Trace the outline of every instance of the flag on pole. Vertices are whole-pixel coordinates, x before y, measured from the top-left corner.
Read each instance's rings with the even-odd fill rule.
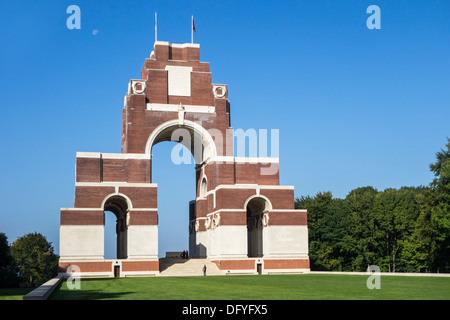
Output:
[[[195,29],[195,25],[193,15],[191,17],[191,43],[193,43],[193,34],[196,30]]]

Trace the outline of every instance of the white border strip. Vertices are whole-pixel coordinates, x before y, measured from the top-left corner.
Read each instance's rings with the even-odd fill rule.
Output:
[[[195,48],[200,48],[200,44],[196,43],[190,43],[178,44],[165,41],[155,41],[154,46],[159,45],[163,45],[170,46],[174,48],[184,48],[188,47]]]
[[[230,164],[237,163],[250,163],[254,164],[259,163],[265,164],[270,163],[279,163],[279,158],[271,157],[245,157],[223,156],[214,156],[216,157],[211,157],[205,160],[203,164],[208,164],[212,162],[217,162]]]
[[[104,210],[101,208],[60,208],[61,211],[99,211],[103,212]]]
[[[145,154],[124,153],[110,153],[88,152],[77,152],[76,155],[77,158],[92,158],[101,159],[99,158],[106,159],[125,159],[123,160],[129,159],[146,160],[150,159],[149,155],[144,153]]]
[[[158,111],[175,112],[179,112],[179,105],[173,104],[165,104],[151,103],[147,103],[146,106],[146,110],[149,111]],[[183,111],[191,113],[215,113],[215,107],[213,106],[190,105],[183,105],[184,109]]]
[[[297,269],[264,269],[262,272],[262,274],[292,274],[305,273],[309,273],[311,269],[307,268],[299,268]]]
[[[218,185],[215,189],[208,191],[207,195],[208,194],[221,189],[261,189],[259,190],[271,189],[294,190],[294,186],[271,185],[267,185],[247,184],[236,184],[234,185]]]
[[[235,162],[240,163],[279,163],[279,158],[265,157],[235,157]]]
[[[74,187],[117,187],[121,188],[126,187],[139,187],[154,188],[158,187],[156,183],[137,183],[117,182],[76,182]]]

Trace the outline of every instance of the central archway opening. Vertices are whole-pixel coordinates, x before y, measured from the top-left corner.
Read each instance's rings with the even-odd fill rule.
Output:
[[[173,257],[175,252],[189,251],[189,202],[196,198],[196,190],[195,185],[196,181],[195,162],[189,150],[185,147],[175,142],[168,141],[163,143],[159,143],[152,148],[152,182],[157,183],[158,189],[157,197],[158,209],[158,258],[164,258],[169,251]],[[191,162],[175,164],[170,157],[175,147],[182,152],[189,155]]]
[[[183,119],[180,111],[178,120],[172,120],[164,123],[153,130],[148,139],[145,151],[150,154],[151,164],[151,182],[158,184],[158,254],[160,258],[165,257],[166,252],[181,252],[190,249],[189,243],[194,243],[192,233],[193,229],[192,224],[195,219],[195,202],[200,192],[204,195],[207,191],[206,183],[200,186],[197,171],[201,168],[200,164],[209,158],[217,156],[216,144],[210,133],[198,123]],[[194,247],[190,246],[192,250],[196,251]]]

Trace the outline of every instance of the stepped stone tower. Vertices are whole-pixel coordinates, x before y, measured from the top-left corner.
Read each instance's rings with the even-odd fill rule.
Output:
[[[213,84],[209,64],[200,61],[200,46],[196,44],[174,44],[156,40],[150,58],[145,60],[141,73],[141,79],[129,81],[122,114],[122,149],[120,154],[77,152],[74,208],[62,208],[60,215],[60,273],[67,273],[76,270],[83,276],[135,276],[159,274],[157,185],[151,181],[152,146],[163,141],[177,141],[189,148],[196,162],[196,199],[189,203],[189,243],[190,257],[208,259],[224,273],[250,273],[303,272],[309,270],[307,220],[307,210],[294,210],[294,188],[290,186],[279,186],[278,158],[234,157],[233,131],[230,125],[230,107],[227,85]],[[112,211],[117,216],[117,260],[104,259],[104,211]]]

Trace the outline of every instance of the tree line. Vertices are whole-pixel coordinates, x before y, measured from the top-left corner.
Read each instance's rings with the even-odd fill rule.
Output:
[[[39,233],[30,233],[20,237],[10,245],[7,240],[7,236],[3,233],[0,233],[0,287],[37,287],[58,274],[58,266],[59,256],[55,254],[51,242],[48,242],[45,237]]]
[[[446,148],[436,153],[436,162],[429,165],[434,175],[434,179],[428,186],[391,188],[381,191],[369,186],[354,189],[343,199],[333,197],[331,192],[320,192],[313,197],[309,196],[296,198],[295,203],[296,208],[308,210],[309,251],[311,270],[352,271],[366,271],[369,265],[376,265],[384,272],[450,272],[450,139],[447,139]]]

